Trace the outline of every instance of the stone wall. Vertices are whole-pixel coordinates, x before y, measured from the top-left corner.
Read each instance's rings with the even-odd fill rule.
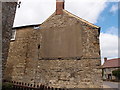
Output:
[[[0,9],[2,11],[0,11],[2,15],[2,64],[3,70],[4,70],[6,62],[7,59],[9,46],[11,37],[12,30],[15,14],[17,2],[1,2],[2,4],[2,9]]]
[[[16,34],[16,39],[10,43],[9,55],[8,56],[6,68],[5,78],[8,80],[14,80],[19,82],[34,83],[41,83],[49,86],[58,87],[74,88],[72,87],[79,88],[98,88],[102,86],[102,75],[100,67],[100,55],[99,50],[100,52],[99,43],[99,30],[97,29],[84,24],[80,21],[65,14],[66,15],[60,16],[62,15],[57,15],[52,17],[40,26],[41,28],[37,30],[35,30],[31,27],[16,29],[17,33]],[[82,52],[83,52],[81,57],[79,60],[75,58],[75,59],[57,59],[51,60],[53,59],[47,60],[39,60],[40,51],[38,47],[43,42],[42,39],[42,35],[43,30],[47,29],[51,29],[54,27],[63,27],[74,25],[76,26],[76,24],[80,24],[82,28],[82,33],[83,33],[81,37],[82,39]],[[80,28],[76,30],[80,30],[81,28]]]
[[[97,28],[95,28],[75,18],[71,16],[70,16],[64,12],[64,15],[54,15],[54,14],[47,20],[41,25],[41,28],[44,28],[42,29],[47,28],[60,27],[62,28],[67,26],[71,26],[75,24],[81,24],[83,30],[82,31],[82,37],[83,43],[82,41],[83,48],[82,46],[83,50],[82,48],[83,56],[83,58],[100,58],[100,53],[99,38],[100,30]]]

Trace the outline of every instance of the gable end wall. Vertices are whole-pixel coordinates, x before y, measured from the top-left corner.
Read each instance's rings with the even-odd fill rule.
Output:
[[[82,52],[83,52],[82,59],[80,60],[75,59],[63,60],[58,60],[60,59],[54,60],[38,60],[38,56],[40,53],[38,49],[38,45],[42,42],[41,39],[42,39],[41,30],[35,30],[32,28],[25,28],[17,30],[16,36],[16,40],[15,41],[10,43],[10,46],[8,59],[6,73],[6,79],[12,80],[16,80],[20,82],[33,83],[41,83],[46,85],[55,87],[60,88],[60,87],[73,88],[73,87],[78,88],[99,88],[102,86],[102,82],[101,77],[102,77],[101,73],[101,69],[99,69],[100,65],[100,57],[99,50],[100,52],[99,43],[99,33],[98,29],[94,29],[90,28],[87,26],[81,26],[83,27],[82,42],[83,47]],[[42,29],[54,27],[58,26],[59,27],[63,27],[68,24],[71,25],[79,23],[81,24],[81,22],[76,20],[76,19],[70,17],[68,20],[68,16],[63,17],[58,15],[50,18],[52,19],[42,24],[41,27]],[[68,23],[65,22],[69,21],[68,22]],[[70,22],[71,20],[71,24]]]

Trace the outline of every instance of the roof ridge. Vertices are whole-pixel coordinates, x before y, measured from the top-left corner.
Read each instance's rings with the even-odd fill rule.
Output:
[[[64,12],[69,15],[87,24],[91,26],[96,28],[100,28],[100,27],[89,22],[71,13],[64,9],[63,8],[63,12]],[[40,24],[35,24],[36,25],[41,25],[47,21],[53,16],[55,15],[55,12],[51,15],[44,21]],[[13,27],[13,29],[16,28],[26,27],[30,26],[34,26],[34,24],[31,24],[33,25],[29,25],[21,26]]]
[[[81,18],[71,13],[66,10],[63,10],[64,12],[71,16],[76,18],[81,21],[87,23],[87,24],[96,28],[100,28],[100,27],[89,22],[88,21]]]
[[[41,25],[39,24],[27,24],[29,25],[17,26],[11,28],[13,29],[24,28],[28,27],[39,26]]]
[[[54,15],[55,15],[55,11],[53,14],[49,16],[46,20],[41,23],[41,25],[48,20]]]
[[[120,67],[119,62],[120,58],[116,58],[114,59],[110,59],[103,63],[105,64],[101,65],[104,67],[102,68],[109,68],[116,67]]]
[[[108,59],[107,61],[114,60],[120,60],[120,58],[116,58],[112,59]]]

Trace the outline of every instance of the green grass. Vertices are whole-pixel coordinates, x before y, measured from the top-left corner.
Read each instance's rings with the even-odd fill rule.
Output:
[[[2,84],[2,90],[8,90],[12,89],[13,84],[11,83],[5,82],[3,83]]]

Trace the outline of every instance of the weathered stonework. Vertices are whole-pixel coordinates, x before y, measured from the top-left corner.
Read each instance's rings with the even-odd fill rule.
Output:
[[[56,15],[54,14],[40,26],[40,29],[36,30],[31,26],[32,27],[27,27],[15,28],[16,30],[16,39],[10,43],[9,55],[8,56],[6,68],[5,78],[8,80],[14,80],[19,82],[34,83],[38,84],[41,83],[45,85],[51,86],[59,88],[100,88],[102,85],[102,75],[100,67],[100,61],[99,34],[99,28],[95,28],[75,18],[70,16],[64,12],[64,14],[62,15]],[[53,28],[55,27],[60,28],[60,27],[64,29],[67,26],[74,26],[72,27],[77,29],[75,31],[80,29],[82,33],[81,36],[80,42],[76,43],[81,43],[82,47],[81,51],[83,55],[79,57],[81,58],[69,58],[65,59],[64,57],[47,60],[48,59],[39,59],[41,58],[40,54],[45,52],[41,52],[42,48],[43,48],[42,44],[44,41],[43,36],[47,34],[46,33],[44,34],[42,33],[46,31],[44,30],[54,30]],[[77,25],[80,25],[80,28],[76,28]],[[54,53],[50,51],[49,51],[49,53]],[[73,36],[71,35],[71,37],[75,37]],[[58,47],[57,45],[55,48]],[[57,50],[56,53],[58,53]],[[59,29],[54,29],[57,30]],[[50,41],[46,42],[47,43]]]
[[[0,15],[2,15],[2,21],[1,19],[2,23],[2,27],[1,28],[2,32],[2,36],[1,34],[2,38],[1,36],[2,40],[2,66],[3,70],[4,70],[7,58],[8,54],[9,46],[11,37],[13,24],[14,20],[15,14],[17,3],[18,2],[0,2],[2,6],[1,7],[0,11]]]

